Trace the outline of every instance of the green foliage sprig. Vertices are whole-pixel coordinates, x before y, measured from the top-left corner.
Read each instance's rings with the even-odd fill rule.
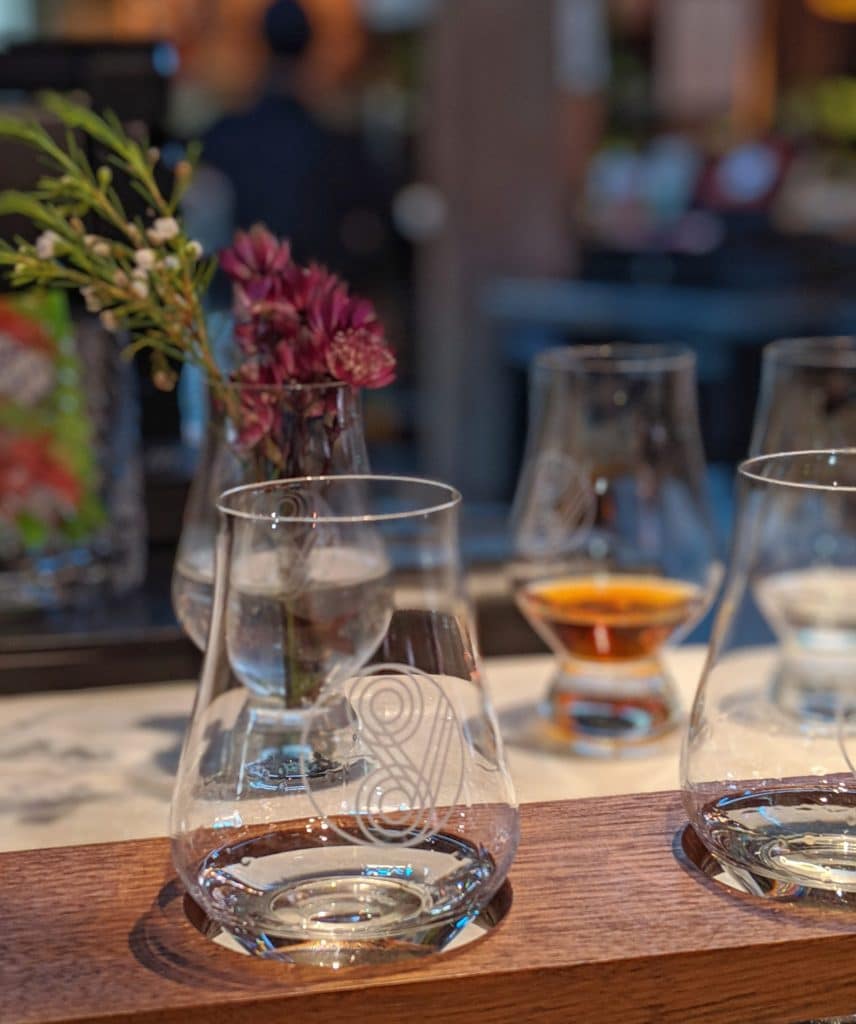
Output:
[[[0,214],[21,214],[41,230],[34,244],[19,236],[12,241],[0,240],[0,264],[11,268],[11,283],[16,286],[36,285],[80,290],[90,312],[98,313],[106,329],[130,333],[129,355],[146,348],[151,351],[154,384],[168,391],[176,383],[170,360],[188,361],[203,367],[216,390],[225,383],[212,355],[201,301],[216,267],[216,259],[204,257],[199,243],[185,235],[177,210],[191,179],[199,151],[191,147],[186,158],[175,166],[170,193],[162,191],[156,170],[161,154],[147,140],[132,138],[112,111],[100,116],[85,106],[52,92],[40,96],[42,107],[64,125],[64,142],[58,142],[41,124],[11,116],[0,116],[0,136],[16,139],[37,151],[49,169],[30,191],[11,190],[0,193]],[[144,200],[148,220],[128,214],[113,182],[117,171]],[[83,134],[105,151],[105,162],[94,168],[79,140]]]

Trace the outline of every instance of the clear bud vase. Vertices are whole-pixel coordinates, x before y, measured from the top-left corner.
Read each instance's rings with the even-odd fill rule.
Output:
[[[211,628],[195,707],[182,752],[173,800],[171,826],[174,862],[189,893],[210,919],[253,954],[334,968],[421,955],[441,949],[488,905],[506,877],[518,840],[518,813],[495,719],[480,677],[470,609],[463,595],[457,536],[458,493],[444,485],[404,478],[343,475],[245,486],[222,495]]]
[[[173,574],[172,598],[176,616],[190,639],[201,651],[205,648],[211,609],[214,573],[214,549],[217,526],[216,498],[225,490],[244,484],[309,475],[368,472],[369,466],[363,427],[360,391],[340,382],[304,385],[285,385],[274,387],[235,385],[231,416],[222,400],[212,400],[207,432],[199,464],[188,495]]]

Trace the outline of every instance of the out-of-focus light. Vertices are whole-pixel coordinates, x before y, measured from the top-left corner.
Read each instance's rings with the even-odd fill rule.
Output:
[[[739,203],[749,203],[757,201],[773,186],[780,170],[780,161],[776,152],[764,143],[751,142],[740,145],[723,157],[716,171],[717,182],[720,189],[729,201]]]
[[[33,35],[37,30],[36,5],[32,0],[0,0],[0,44],[27,38]]]
[[[180,65],[180,58],[177,48],[170,42],[160,42],[155,45],[152,54],[152,65],[157,74],[163,77],[171,77],[178,72]]]
[[[447,219],[447,205],[442,193],[434,186],[424,183],[412,183],[401,189],[394,198],[392,206],[392,216],[397,229],[405,238],[416,243],[429,241],[440,233]]]
[[[856,21],[856,0],[806,0],[807,7],[814,13],[823,18],[840,21]]]

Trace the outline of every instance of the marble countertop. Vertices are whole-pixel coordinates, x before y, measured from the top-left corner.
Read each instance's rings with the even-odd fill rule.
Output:
[[[195,687],[191,681],[159,685],[129,686],[0,698],[0,850],[16,850],[141,838],[165,835],[174,773]],[[632,792],[652,792],[677,787],[681,730],[676,730],[643,756],[619,760],[562,756],[507,743],[508,761],[520,801],[552,800]],[[554,662],[548,655],[486,659],[485,677],[503,728],[542,696]],[[689,707],[703,665],[704,647],[687,645],[666,653],[685,708]]]

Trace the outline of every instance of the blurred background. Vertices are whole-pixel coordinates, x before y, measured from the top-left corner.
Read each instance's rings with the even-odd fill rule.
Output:
[[[726,542],[733,468],[748,447],[762,345],[776,337],[856,332],[856,0],[301,0],[305,17],[252,0],[0,0],[0,110],[34,110],[34,95],[44,87],[87,95],[95,109],[113,108],[126,124],[145,123],[168,165],[178,163],[193,138],[204,142],[203,163],[183,210],[190,232],[211,252],[258,219],[292,239],[298,258],[322,260],[375,302],[400,359],[396,385],[366,394],[366,433],[373,470],[422,473],[458,484],[466,498],[465,553],[473,567],[489,654],[538,645],[511,607],[498,567],[507,553],[506,521],[526,435],[526,370],[534,354],[549,345],[602,340],[682,341],[697,353],[703,432],[717,523]],[[79,381],[62,401],[88,410],[86,426],[71,418],[86,477],[86,451],[109,467],[111,544],[122,553],[109,596],[33,612],[16,606],[13,577],[0,582],[0,689],[71,686],[108,652],[103,683],[174,677],[196,671],[196,655],[175,624],[169,601],[169,577],[185,499],[204,429],[204,386],[188,372],[170,395],[153,390],[144,361],[130,368],[119,361],[95,322],[72,300],[70,307],[38,314],[76,339],[64,379]],[[39,168],[18,145],[0,142],[0,188],[32,185]],[[0,450],[0,508],[23,470],[35,472],[37,452]],[[30,363],[5,360],[0,401],[34,372]],[[216,280],[208,303],[212,324],[228,317],[230,293]],[[0,236],[11,237],[27,226],[0,217]],[[17,329],[0,318],[0,347]]]

